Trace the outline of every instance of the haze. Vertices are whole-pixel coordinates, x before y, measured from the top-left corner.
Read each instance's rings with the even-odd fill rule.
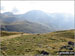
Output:
[[[4,12],[12,12],[14,11],[12,10],[17,9],[17,12],[14,12],[16,14],[22,14],[27,12],[31,10],[41,10],[48,13],[66,13],[74,15],[74,1],[1,1],[1,7],[5,8],[4,9],[0,11],[3,13]]]

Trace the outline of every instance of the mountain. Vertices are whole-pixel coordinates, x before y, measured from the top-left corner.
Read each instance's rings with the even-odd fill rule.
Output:
[[[66,29],[74,29],[74,16],[70,14],[57,13],[52,13],[54,14],[47,14],[51,16],[52,16],[53,19],[51,19],[51,23],[55,25],[56,27],[57,28],[64,29],[68,30]]]
[[[1,27],[0,26],[1,30],[12,31],[22,32],[31,33],[44,33],[53,31],[52,28],[49,28],[41,24],[35,22],[31,22],[26,20],[20,20],[22,21],[18,20],[21,18],[18,18],[14,15],[10,13],[3,13],[2,15],[1,13],[0,20],[2,22],[0,22],[2,26]]]
[[[48,27],[51,27],[56,30],[61,30],[74,29],[74,16],[69,14],[59,13],[48,13],[38,10],[33,10],[31,11],[30,11],[24,14],[20,15],[17,16],[20,18],[22,18],[22,20],[26,20],[25,19],[32,22],[36,22],[44,25]]]
[[[44,32],[42,33],[55,31],[62,30],[74,29],[74,16],[69,14],[57,13],[48,13],[38,10],[33,10],[26,13],[17,15],[16,15],[11,12],[7,12],[3,13],[0,14],[0,24],[5,25],[7,25],[9,29],[13,31],[13,30],[17,31],[15,30],[20,31],[22,30],[19,30],[21,26],[23,29],[22,31],[25,32],[34,32],[39,33],[37,32],[43,31],[40,33]]]
[[[34,10],[30,11],[24,14],[16,16],[19,18],[22,18],[22,20],[26,20],[25,19],[31,22],[36,22],[41,24],[47,27],[51,27],[50,28],[54,26],[50,23],[51,18],[52,19],[49,15],[48,17],[48,14],[42,11],[38,10]]]
[[[10,25],[2,25],[1,29],[3,30],[12,31],[20,32],[33,33],[45,33],[53,31],[54,30],[50,29],[49,28],[44,26],[40,24],[27,21],[21,21],[23,22],[14,23]]]
[[[6,13],[0,14],[0,23],[2,24],[6,23],[4,24],[10,24],[16,21],[17,21],[18,18],[16,17],[15,16],[13,13],[9,12],[4,12]]]
[[[11,16],[16,16],[11,12],[7,12],[3,13],[4,15]]]

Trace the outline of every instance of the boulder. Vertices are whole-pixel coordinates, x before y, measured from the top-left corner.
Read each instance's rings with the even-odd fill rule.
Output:
[[[74,47],[74,42],[70,41],[69,40],[68,45],[73,45]]]
[[[46,55],[49,55],[49,53],[45,51],[41,51],[40,55],[41,54]]]

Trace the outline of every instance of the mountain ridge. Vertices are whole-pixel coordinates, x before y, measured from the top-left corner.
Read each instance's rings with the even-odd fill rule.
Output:
[[[70,15],[62,14],[61,13],[56,13],[56,14],[48,14],[48,13],[39,10],[33,10],[26,13],[25,14],[19,14],[19,15],[16,15],[11,12],[0,13],[0,23],[1,25],[5,25],[8,26],[10,25],[14,27],[15,26],[16,28],[18,28],[19,31],[20,27],[23,27],[23,29],[27,27],[31,28],[29,29],[31,33],[31,31],[34,31],[35,30],[34,28],[35,28],[36,24],[38,27],[36,27],[36,29],[38,29],[39,32],[42,30],[43,31],[43,28],[44,30],[47,30],[46,32],[59,31],[60,30],[74,29],[74,22],[73,22],[74,19],[73,16]],[[11,27],[8,27],[8,28],[11,28]],[[25,25],[27,26],[25,27]],[[32,30],[32,28],[34,29]],[[39,29],[41,29],[40,31]],[[35,32],[37,32],[36,30]],[[22,26],[22,25],[24,25]],[[27,24],[27,25],[26,24]],[[14,25],[14,26],[13,26]],[[29,25],[29,26],[28,25]],[[16,27],[17,26],[17,27]],[[29,26],[30,26],[30,27]],[[18,28],[19,27],[19,28]],[[12,30],[12,29],[11,29]],[[28,29],[27,29],[28,30]],[[31,30],[30,29],[31,29]],[[44,33],[44,32],[43,33]]]

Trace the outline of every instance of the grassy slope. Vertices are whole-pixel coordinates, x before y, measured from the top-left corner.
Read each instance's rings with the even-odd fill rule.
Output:
[[[43,50],[51,54],[56,54],[57,51],[59,51],[59,48],[65,45],[67,45],[68,40],[69,41],[73,41],[74,43],[74,30],[69,30],[65,31],[59,31],[45,34],[42,34],[38,35],[40,34],[30,35],[26,35],[19,37],[14,38],[9,40],[3,41],[1,42],[2,50],[1,49],[2,53],[3,53],[7,55],[26,55],[24,54],[30,55],[34,55],[38,54]],[[68,51],[67,49],[66,51]]]
[[[12,35],[21,34],[21,32],[10,32],[4,31],[0,31],[1,36],[3,37],[4,36],[8,36]]]

